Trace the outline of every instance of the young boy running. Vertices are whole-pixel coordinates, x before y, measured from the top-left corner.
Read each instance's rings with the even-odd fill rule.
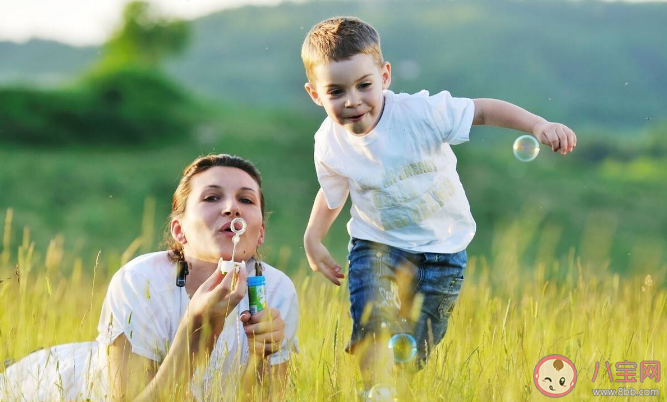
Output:
[[[308,32],[302,48],[302,57],[308,79],[305,89],[315,103],[323,107],[328,115],[315,135],[314,160],[320,186],[304,237],[305,250],[311,268],[338,286],[344,275],[322,242],[350,194],[352,203],[350,220],[347,226],[351,239],[349,249],[349,286],[353,329],[347,351],[357,354],[367,396],[375,398],[396,393],[388,382],[392,376],[394,360],[387,343],[391,334],[406,333],[413,336],[417,344],[417,367],[422,367],[430,352],[442,340],[462,284],[467,259],[466,248],[474,236],[476,225],[456,170],[456,158],[450,146],[468,141],[471,125],[491,125],[529,132],[541,142],[564,155],[576,147],[576,134],[565,125],[550,122],[519,107],[501,100],[456,98],[446,91],[431,95],[425,90],[415,94],[396,94],[388,90],[391,80],[391,65],[382,58],[379,35],[373,27],[357,18],[342,17],[321,21]],[[416,305],[419,315],[411,315]]]

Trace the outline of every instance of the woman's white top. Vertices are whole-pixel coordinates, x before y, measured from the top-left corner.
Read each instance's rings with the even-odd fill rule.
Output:
[[[103,401],[108,399],[107,357],[109,347],[120,334],[124,334],[131,345],[133,353],[160,363],[166,356],[190,300],[185,289],[176,286],[176,266],[168,258],[167,251],[141,255],[124,266],[112,277],[101,311],[96,342],[75,343],[56,346],[35,352],[9,367],[0,378],[0,400],[86,400]],[[241,312],[249,309],[248,294],[229,315],[213,350],[209,364],[204,373],[195,373],[190,389],[200,401],[215,395],[219,395],[236,388],[241,370],[248,358],[248,341],[239,318]],[[298,348],[296,334],[298,323],[298,302],[294,285],[284,273],[262,262],[263,274],[266,278],[266,294],[267,306],[278,309],[285,323],[285,335],[281,350],[269,356],[270,365],[285,363]],[[255,276],[254,260],[246,264],[248,276]]]

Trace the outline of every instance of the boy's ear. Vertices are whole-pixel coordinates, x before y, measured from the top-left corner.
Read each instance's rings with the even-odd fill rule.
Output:
[[[381,68],[382,85],[382,89],[384,90],[388,88],[391,82],[391,66],[389,62],[384,62]]]
[[[316,90],[315,86],[309,82],[307,82],[304,86],[306,91],[313,101],[313,102],[319,106],[323,106],[318,93]]]

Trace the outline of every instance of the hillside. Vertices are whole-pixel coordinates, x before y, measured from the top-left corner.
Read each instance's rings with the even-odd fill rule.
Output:
[[[344,14],[356,15],[371,22],[381,32],[385,57],[394,67],[392,90],[409,92],[426,88],[432,91],[447,89],[457,96],[502,98],[520,104],[549,118],[566,122],[575,127],[600,127],[617,134],[640,129],[657,120],[664,120],[667,107],[667,50],[661,37],[667,36],[667,4],[636,4],[589,1],[578,2],[552,1],[526,2],[480,0],[441,2],[404,2],[386,0],[369,2],[310,2],[303,4],[283,4],[277,7],[247,7],[224,11],[195,21],[193,25],[193,43],[183,57],[171,62],[169,69],[179,81],[204,94],[242,104],[292,108],[309,112],[315,111],[303,91],[305,77],[299,58],[300,45],[306,32],[314,23],[328,16]],[[63,77],[85,69],[96,49],[76,49],[57,44],[31,42],[22,46],[0,44],[0,82],[19,79],[37,83],[45,77]]]

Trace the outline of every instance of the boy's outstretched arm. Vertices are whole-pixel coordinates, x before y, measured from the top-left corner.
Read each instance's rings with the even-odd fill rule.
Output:
[[[309,264],[312,270],[320,273],[337,286],[341,286],[339,280],[345,276],[340,272],[342,268],[331,256],[329,252],[322,242],[328,231],[345,204],[345,199],[337,209],[329,209],[322,189],[320,188],[316,197],[308,224],[304,236],[304,246]]]
[[[550,146],[554,152],[560,150],[562,155],[572,152],[575,147],[577,142],[576,135],[569,127],[559,123],[549,122],[543,118],[527,111],[524,109],[511,103],[494,99],[474,99],[475,111],[473,125],[488,125],[519,130],[530,133],[538,139],[542,144]]]

